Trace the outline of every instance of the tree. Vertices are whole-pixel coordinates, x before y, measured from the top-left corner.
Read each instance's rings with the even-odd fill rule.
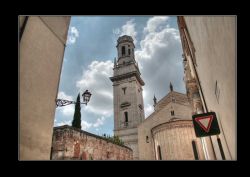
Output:
[[[80,92],[77,97],[76,103],[75,106],[75,110],[73,119],[72,123],[72,127],[78,128],[81,129],[81,112],[80,97]]]

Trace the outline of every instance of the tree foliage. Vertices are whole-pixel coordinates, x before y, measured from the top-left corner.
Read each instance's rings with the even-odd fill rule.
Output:
[[[76,103],[75,106],[75,110],[73,119],[72,123],[72,127],[78,128],[81,129],[81,112],[80,97],[80,92],[77,97]]]
[[[108,141],[118,145],[124,145],[124,143],[118,136],[114,135],[115,136],[111,136],[104,134],[103,133],[103,137],[108,140]]]

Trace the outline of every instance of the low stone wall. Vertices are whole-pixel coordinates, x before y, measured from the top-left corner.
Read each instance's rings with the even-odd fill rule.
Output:
[[[111,142],[100,136],[95,135],[82,130],[77,129],[67,125],[58,127],[54,127],[51,157],[52,160],[132,160],[132,150],[128,147],[115,144]]]

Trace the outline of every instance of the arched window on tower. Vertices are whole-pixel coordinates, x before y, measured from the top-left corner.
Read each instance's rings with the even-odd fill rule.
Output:
[[[162,160],[161,148],[159,144],[157,147],[158,156],[158,160]]]
[[[128,49],[128,53],[130,56],[130,49]]]
[[[174,116],[174,110],[171,110],[171,116]]]
[[[125,46],[122,46],[122,56],[126,55],[125,54]]]
[[[128,111],[124,112],[125,121],[124,122],[124,126],[127,127],[128,125],[128,112],[126,112]]]

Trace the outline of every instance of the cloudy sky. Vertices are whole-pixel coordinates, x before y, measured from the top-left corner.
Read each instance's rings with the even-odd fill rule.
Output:
[[[154,93],[158,101],[169,92],[169,83],[172,82],[175,91],[185,93],[183,78],[182,51],[176,16],[73,16],[69,27],[67,43],[65,50],[63,65],[60,81],[58,98],[66,99],[75,101],[78,93],[83,93],[87,88],[92,94],[91,100],[87,106],[83,105],[81,110],[82,120],[82,129],[92,133],[102,135],[103,133],[113,135],[113,94],[112,83],[109,78],[113,75],[113,59],[117,57],[116,44],[118,37],[125,34],[133,37],[136,48],[135,51],[135,56],[139,66],[145,85],[143,88],[145,118],[153,112],[153,99]],[[58,107],[56,110],[54,127],[66,124],[71,125],[74,112],[74,105],[70,105],[63,107]]]

